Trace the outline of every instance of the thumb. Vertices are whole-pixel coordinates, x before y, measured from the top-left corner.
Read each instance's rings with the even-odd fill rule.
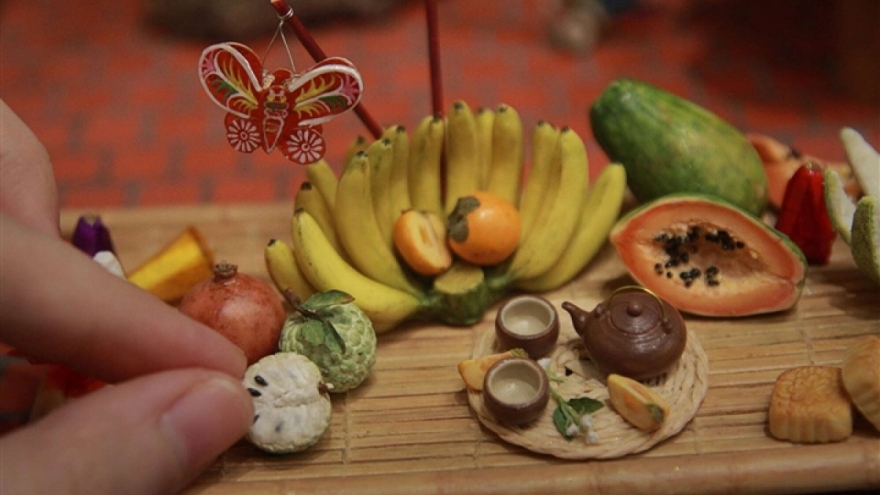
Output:
[[[199,369],[181,369],[145,376],[117,385],[104,388],[74,401],[34,424],[5,436],[0,444],[0,493],[88,493],[92,495],[173,493],[182,489],[224,451],[244,435],[251,424],[253,412],[252,400],[239,381],[222,373]]]

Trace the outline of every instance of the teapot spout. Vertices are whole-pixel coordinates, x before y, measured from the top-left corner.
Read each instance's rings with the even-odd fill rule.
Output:
[[[564,301],[561,306],[565,310],[570,314],[574,328],[578,335],[582,336],[582,337],[588,326],[588,317],[590,313],[582,309],[569,301]]]

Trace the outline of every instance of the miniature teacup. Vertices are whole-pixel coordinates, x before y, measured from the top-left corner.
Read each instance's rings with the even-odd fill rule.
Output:
[[[557,311],[551,303],[543,298],[531,295],[515,297],[504,303],[497,313],[495,322],[496,336],[499,342],[504,349],[522,348],[532,359],[537,359],[549,353],[554,347],[557,341],[559,333],[559,323]]]

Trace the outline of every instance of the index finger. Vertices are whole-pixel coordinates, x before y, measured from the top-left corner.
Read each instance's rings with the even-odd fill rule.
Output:
[[[14,216],[24,223],[32,227],[54,235],[58,235],[58,203],[55,179],[49,156],[44,146],[22,120],[8,107],[4,101],[0,99],[0,209]]]
[[[0,212],[0,273],[0,304],[4,309],[0,316],[3,331],[2,340],[14,346],[27,355],[67,365],[91,376],[112,382],[171,368],[198,367],[215,369],[236,376],[242,376],[247,365],[243,352],[219,333],[187,317],[149,293],[109,273],[86,255],[60,240],[28,227]]]

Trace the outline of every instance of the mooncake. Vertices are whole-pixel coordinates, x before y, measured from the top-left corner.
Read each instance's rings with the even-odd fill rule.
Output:
[[[842,376],[845,387],[852,401],[864,417],[880,431],[880,336],[869,336],[854,343],[848,350],[842,366]]]
[[[852,406],[843,383],[841,369],[837,367],[817,366],[804,366],[790,369],[782,373],[777,379],[771,397],[768,419],[770,432],[773,437],[797,443],[824,443],[844,440],[852,434]]]

